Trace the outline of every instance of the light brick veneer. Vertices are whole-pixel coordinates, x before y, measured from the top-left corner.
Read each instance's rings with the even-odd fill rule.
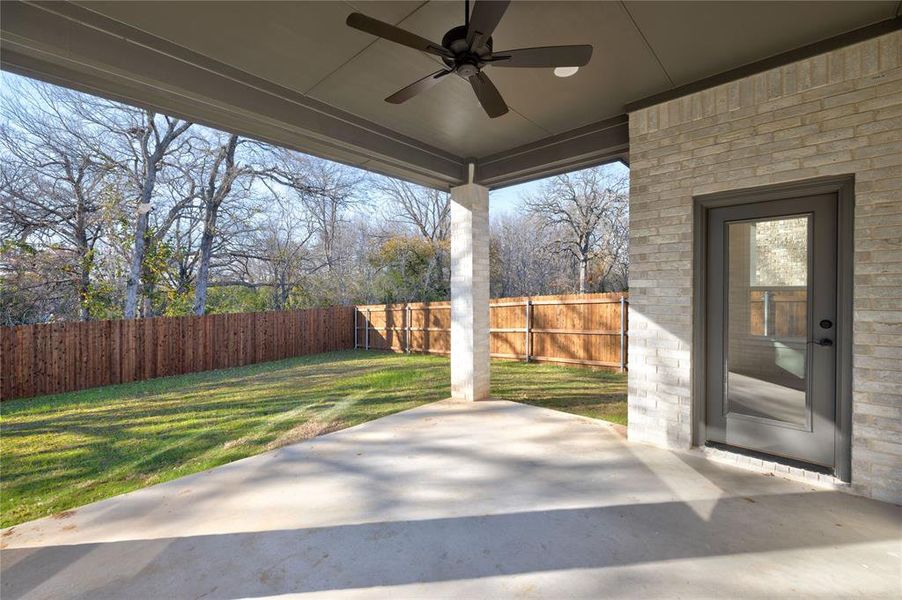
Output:
[[[474,183],[451,188],[451,237],[450,241],[451,261],[451,388],[452,398],[470,401],[487,399],[489,395],[490,376],[489,317],[489,241],[490,243],[488,189]]]
[[[693,254],[693,195],[843,174],[855,174],[854,267],[852,489],[860,494],[902,502],[902,33],[897,32],[642,110],[630,114],[631,184],[629,438],[670,447],[691,446],[692,412],[690,361],[692,336]]]

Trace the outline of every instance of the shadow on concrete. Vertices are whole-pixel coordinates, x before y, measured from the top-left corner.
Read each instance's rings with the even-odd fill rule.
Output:
[[[898,514],[891,505],[872,504],[883,527],[853,527],[804,512],[804,507],[830,502],[836,491],[719,498],[706,520],[684,502],[669,502],[345,525],[304,529],[263,531],[13,549],[3,551],[2,597],[10,600],[30,594],[53,596],[67,591],[67,582],[78,582],[78,590],[94,598],[227,598],[254,597],[303,592],[344,590],[564,570],[609,567],[692,558],[735,555],[797,549],[842,546],[894,539],[898,534]],[[55,590],[44,586],[52,577]]]

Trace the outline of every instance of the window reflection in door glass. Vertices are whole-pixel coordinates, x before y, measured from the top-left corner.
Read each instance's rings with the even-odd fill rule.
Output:
[[[806,389],[808,301],[807,292],[810,236],[808,215],[781,219],[729,223],[725,232],[729,258],[725,277],[728,282],[726,302],[727,328],[727,374],[725,411],[777,420],[801,426],[806,423]]]

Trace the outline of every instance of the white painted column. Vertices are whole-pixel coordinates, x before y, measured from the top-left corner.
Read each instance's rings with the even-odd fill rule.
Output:
[[[488,399],[490,378],[489,335],[489,233],[488,188],[475,184],[467,184],[451,189],[451,389],[453,399],[469,401]]]

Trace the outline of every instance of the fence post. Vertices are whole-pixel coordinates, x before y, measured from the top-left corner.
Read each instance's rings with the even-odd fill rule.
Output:
[[[354,313],[354,350],[358,349],[359,345],[358,340],[358,309],[356,305],[353,307]]]
[[[525,362],[529,363],[531,352],[531,328],[532,306],[531,299],[527,299],[525,306],[525,318],[526,322],[525,327]]]
[[[409,304],[407,304],[405,309],[406,311],[406,353],[410,354],[411,350],[411,316],[412,312]]]
[[[369,337],[370,325],[371,309],[368,308],[366,312],[365,325],[365,350],[369,350]]]
[[[620,303],[620,371],[623,372],[626,367],[626,359],[625,355],[626,343],[626,308],[627,306],[625,297],[621,296]]]

